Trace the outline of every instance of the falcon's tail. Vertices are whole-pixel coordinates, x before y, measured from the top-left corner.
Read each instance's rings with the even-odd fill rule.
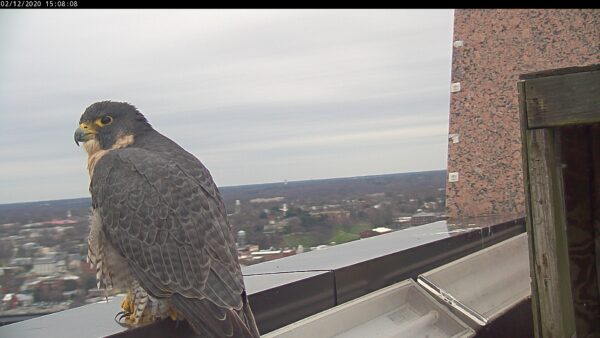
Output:
[[[207,299],[201,299],[187,298],[179,294],[172,295],[172,301],[175,306],[184,316],[195,332],[203,337],[213,337],[217,338],[226,337],[232,337],[255,338],[260,337],[252,312],[245,293],[242,294],[243,306],[240,310],[222,308],[216,305]]]
[[[251,332],[254,338],[255,337],[260,337],[260,334],[257,327],[254,316],[247,298],[246,292],[244,291],[242,296],[244,305],[243,306],[242,310],[243,314],[243,318],[246,324],[246,326]]]

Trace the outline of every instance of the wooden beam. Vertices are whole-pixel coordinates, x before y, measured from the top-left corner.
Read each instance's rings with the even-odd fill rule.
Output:
[[[561,166],[557,158],[555,131],[551,129],[537,129],[526,132],[527,166],[527,189],[529,205],[528,220],[528,230],[532,239],[533,252],[531,252],[536,289],[536,307],[539,312],[538,323],[541,333],[536,332],[536,337],[572,337],[575,332],[575,326],[569,267],[568,246],[566,232],[566,222],[564,209]]]
[[[567,74],[579,73],[584,72],[588,72],[600,70],[600,64],[596,64],[592,65],[582,66],[577,66],[561,68],[550,69],[534,72],[523,74],[519,76],[519,80],[528,80],[537,78],[562,75]]]
[[[556,127],[568,125],[594,123],[600,122],[600,70],[592,68],[592,70],[582,72],[536,77],[524,80],[525,84],[527,117],[527,129],[538,128]]]
[[[516,84],[518,85],[520,111],[521,133],[523,176],[525,192],[526,222],[526,230],[528,234],[529,257],[530,265],[531,289],[532,299],[531,304],[531,308],[533,320],[533,330],[535,338],[541,338],[541,317],[539,307],[539,298],[537,290],[537,282],[535,271],[532,267],[535,265],[535,253],[534,238],[535,234],[532,228],[531,207],[530,198],[531,194],[529,188],[527,153],[528,153],[526,140],[528,131],[527,128],[524,81],[520,81]]]

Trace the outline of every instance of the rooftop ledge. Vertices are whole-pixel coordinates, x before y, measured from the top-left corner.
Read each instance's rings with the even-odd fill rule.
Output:
[[[305,253],[241,268],[251,303],[261,335],[314,314],[409,278],[415,278],[420,274],[521,233],[525,232],[524,217],[517,215],[442,221],[423,225]],[[114,321],[115,314],[120,310],[121,297],[115,297],[108,300],[0,327],[0,337],[43,338],[79,338],[83,334],[87,337],[194,337],[193,333],[187,324],[183,323],[176,327],[173,321],[165,320],[141,327],[127,330]]]

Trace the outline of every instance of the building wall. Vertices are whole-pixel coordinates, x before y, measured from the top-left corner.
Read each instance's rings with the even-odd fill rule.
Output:
[[[38,275],[49,275],[53,274],[57,271],[54,263],[39,263],[33,265],[32,272]]]
[[[459,9],[455,11],[452,68],[452,83],[460,83],[460,90],[451,94],[449,129],[449,135],[458,134],[456,144],[449,136],[448,147],[448,173],[446,189],[448,217],[455,218],[525,213],[517,83],[518,76],[525,73],[549,69],[600,63],[600,9]],[[458,181],[450,182],[451,173],[458,173]]]

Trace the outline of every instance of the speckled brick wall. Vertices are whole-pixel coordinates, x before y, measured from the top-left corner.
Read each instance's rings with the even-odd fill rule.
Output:
[[[549,69],[600,63],[600,9],[500,9],[455,9],[452,72],[453,91],[450,106],[449,135],[459,135],[448,140],[447,214],[452,218],[525,213],[522,167],[517,81],[520,74]],[[452,173],[458,173],[458,181],[451,180]],[[460,83],[460,90],[456,91],[456,83]]]

